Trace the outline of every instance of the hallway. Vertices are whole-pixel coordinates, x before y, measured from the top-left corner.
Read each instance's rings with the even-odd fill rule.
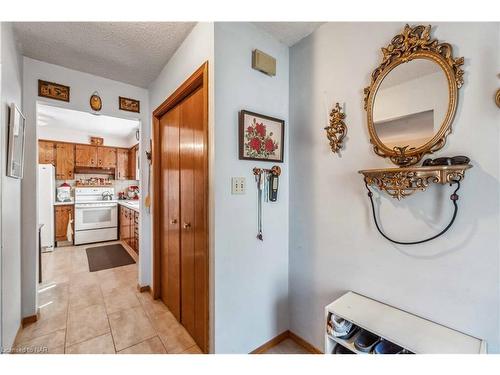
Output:
[[[137,264],[108,269],[90,273],[85,248],[100,244],[89,245],[56,248],[55,252],[42,254],[43,273],[44,281],[39,287],[38,295],[39,317],[37,322],[28,325],[21,329],[16,339],[15,351],[20,353],[113,354],[155,354],[170,353],[201,354],[200,350],[188,333],[178,322],[162,302],[153,300],[149,292],[141,293],[137,291]]]

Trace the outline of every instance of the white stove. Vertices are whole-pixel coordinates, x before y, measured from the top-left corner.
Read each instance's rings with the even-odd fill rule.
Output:
[[[110,187],[90,187],[86,188],[75,188],[75,245],[88,243],[114,240],[118,239],[118,206],[117,202],[114,198],[114,188]]]

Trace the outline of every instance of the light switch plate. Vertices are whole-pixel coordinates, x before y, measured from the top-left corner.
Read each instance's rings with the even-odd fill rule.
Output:
[[[231,181],[232,183],[232,187],[231,191],[233,195],[238,194],[245,194],[246,186],[246,181],[245,177],[232,177]]]

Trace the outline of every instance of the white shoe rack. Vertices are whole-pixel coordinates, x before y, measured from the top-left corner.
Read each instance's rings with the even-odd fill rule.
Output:
[[[369,331],[382,338],[392,342],[416,354],[478,354],[487,352],[486,341],[466,334],[431,321],[353,292],[349,292],[325,307],[325,354],[331,354],[336,345],[341,345],[357,354],[366,354],[356,349],[354,342],[359,332],[349,339],[345,340],[333,336],[328,333],[327,325],[330,315],[334,314],[353,323],[362,329]]]

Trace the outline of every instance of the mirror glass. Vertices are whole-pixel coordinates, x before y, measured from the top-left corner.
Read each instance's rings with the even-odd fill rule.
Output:
[[[415,59],[397,66],[387,74],[380,85],[375,97],[373,109],[373,120],[375,132],[382,143],[389,148],[408,146],[408,149],[420,147],[430,141],[439,130],[446,116],[449,103],[448,83],[445,73],[437,63],[426,59]]]

